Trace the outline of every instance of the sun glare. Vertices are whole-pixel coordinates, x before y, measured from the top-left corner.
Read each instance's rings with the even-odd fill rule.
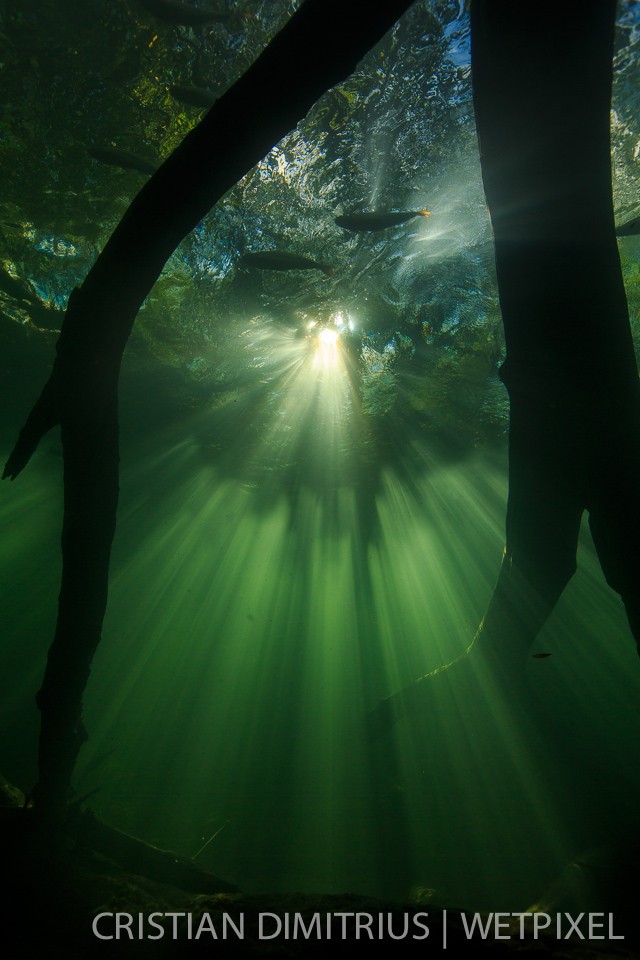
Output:
[[[340,356],[339,331],[332,327],[324,327],[317,333],[316,338],[317,343],[314,358],[314,363],[323,368],[338,368],[340,361]]]
[[[339,336],[338,331],[330,328],[325,328],[319,333],[318,337],[322,344],[328,347],[336,346]]]

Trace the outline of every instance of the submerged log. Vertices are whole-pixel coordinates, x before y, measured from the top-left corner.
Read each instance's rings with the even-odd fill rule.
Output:
[[[41,821],[34,808],[29,805],[18,789],[9,784],[0,777],[0,848],[6,865],[29,861],[34,865],[38,861],[63,864],[80,863],[88,858],[95,860],[95,855],[131,874],[186,891],[203,894],[233,893],[238,891],[238,887],[204,869],[193,860],[170,850],[162,849],[114,828],[98,817],[88,808],[81,810],[76,803],[69,806],[65,817],[63,834],[43,835],[40,829]]]
[[[71,807],[66,823],[69,835],[77,842],[115,862],[131,873],[147,877],[153,880],[196,893],[229,893],[238,891],[238,887],[212,874],[191,860],[172,851],[164,850],[114,828],[95,815],[89,808],[77,812]]]
[[[608,584],[621,595],[636,644],[640,637],[640,389],[615,232],[610,159],[610,117],[616,0],[571,0],[559,10],[555,4],[514,3],[510,0],[474,0],[471,6],[473,93],[484,187],[494,233],[496,268],[507,355],[500,372],[510,398],[509,479],[505,550],[501,570],[489,607],[467,652],[379,703],[368,717],[373,738],[385,732],[398,717],[423,713],[436,679],[451,667],[459,672],[461,663],[481,656],[513,705],[526,698],[524,674],[525,656],[575,571],[580,518],[586,509],[595,545]]]
[[[100,633],[107,600],[109,558],[115,526],[118,495],[118,432],[117,387],[122,354],[140,306],[176,246],[222,196],[242,178],[299,121],[326,90],[350,76],[360,60],[411,4],[411,0],[394,0],[366,9],[352,0],[307,0],[239,81],[225,93],[137,195],[79,290],[73,292],[65,316],[52,375],[35,405],[6,464],[3,476],[14,479],[27,463],[42,436],[57,422],[61,425],[64,462],[63,570],[56,631],[38,700],[41,713],[39,777],[33,800],[46,817],[62,818],[76,757],[86,735],[82,723],[82,698]]]

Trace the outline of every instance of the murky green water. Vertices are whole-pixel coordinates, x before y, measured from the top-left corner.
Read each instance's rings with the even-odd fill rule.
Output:
[[[173,256],[138,319],[123,371],[121,496],[107,619],[86,697],[87,742],[78,763],[75,785],[100,815],[122,829],[185,854],[245,889],[369,893],[499,910],[525,909],[578,850],[623,841],[632,833],[638,785],[640,667],[619,601],[605,586],[586,530],[575,577],[534,647],[553,656],[528,664],[529,685],[551,714],[543,732],[493,698],[490,678],[452,669],[419,720],[403,720],[380,742],[367,741],[365,715],[379,700],[464,651],[485,611],[500,564],[506,497],[506,399],[496,375],[503,349],[488,220],[482,194],[469,88],[467,17],[463,8],[444,2],[416,5],[348,83],[327,95],[304,122],[228,195]],[[221,91],[247,66],[291,11],[289,3],[228,4],[253,16],[199,30],[160,23],[132,2],[68,5],[33,2],[1,5],[6,106],[2,144],[2,441],[6,452],[47,375],[60,316],[70,290],[85,274],[145,177],[91,160],[86,147],[108,144],[161,161],[199,117],[168,94],[170,83],[193,82]],[[51,433],[24,475],[2,489],[1,771],[27,790],[36,779],[37,712],[34,703],[54,625],[60,561],[61,463],[58,439]],[[616,210],[624,220],[637,201],[638,4],[621,4],[613,121]],[[242,253],[284,247],[333,265],[334,274],[261,274],[236,268]],[[347,234],[332,222],[340,212],[366,207],[432,211],[384,236]],[[634,329],[637,322],[639,239],[620,245]],[[326,326],[340,334],[334,343],[316,336]]]

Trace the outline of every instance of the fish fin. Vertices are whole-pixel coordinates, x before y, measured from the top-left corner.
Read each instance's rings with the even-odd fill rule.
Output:
[[[334,273],[334,271],[332,267],[328,266],[323,266],[322,269],[325,274],[329,277],[333,277]]]
[[[421,215],[425,217],[429,217],[430,215],[430,211],[426,210],[421,210],[417,212]]]

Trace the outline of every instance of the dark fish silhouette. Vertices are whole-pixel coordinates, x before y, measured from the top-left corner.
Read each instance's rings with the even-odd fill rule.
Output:
[[[537,659],[544,659],[550,657],[552,654],[548,652],[540,652],[532,654],[532,658]]]
[[[426,210],[390,212],[365,212],[342,215],[335,218],[335,223],[342,228],[355,232],[374,232],[383,230],[403,224],[419,216],[430,217],[430,212]]]
[[[172,97],[183,104],[200,108],[210,108],[217,99],[216,93],[208,89],[199,87],[184,85],[173,85],[169,87],[169,92]]]
[[[157,166],[142,158],[117,148],[107,147],[89,147],[88,152],[91,157],[100,162],[121,168],[135,170],[147,174],[152,175],[157,171]]]
[[[615,231],[617,236],[625,236],[640,235],[640,215],[629,220],[617,227]]]
[[[329,276],[333,276],[333,269],[327,265],[298,254],[277,250],[273,250],[244,254],[239,261],[240,265],[258,269],[282,271],[293,270],[304,270],[317,269]]]
[[[199,26],[217,22],[221,22],[227,19],[227,14],[219,12],[210,8],[198,8],[186,3],[179,2],[179,0],[139,0],[140,5],[150,13],[160,20],[176,25],[191,26]]]

